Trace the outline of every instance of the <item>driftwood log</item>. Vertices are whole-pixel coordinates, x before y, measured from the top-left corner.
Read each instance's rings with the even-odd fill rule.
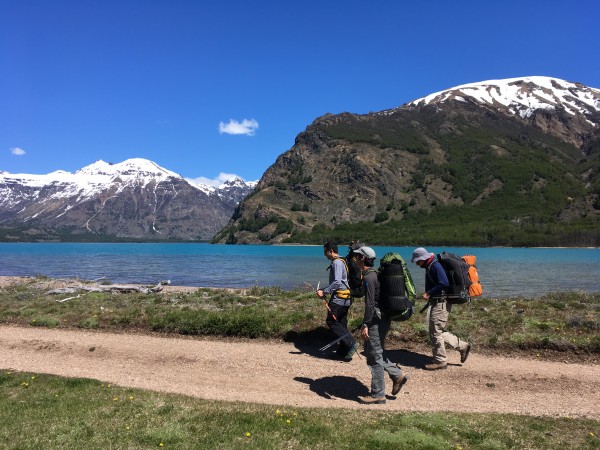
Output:
[[[84,291],[84,293],[91,292],[129,293],[135,292],[146,293],[153,293],[162,291],[164,285],[170,285],[170,281],[162,281],[154,286],[112,284],[108,285],[95,284],[88,284],[78,283],[63,288],[59,288],[48,291],[47,294],[55,295],[68,294],[74,294],[78,292]],[[56,301],[63,302],[71,299],[81,297],[81,292],[79,295],[59,300]]]

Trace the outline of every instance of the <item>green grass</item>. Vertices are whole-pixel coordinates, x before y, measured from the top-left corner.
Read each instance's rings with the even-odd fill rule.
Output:
[[[102,293],[83,293],[80,297],[61,302],[57,301],[75,294],[51,295],[39,286],[37,278],[0,291],[0,323],[11,323],[26,326],[34,326],[107,330],[140,330],[186,335],[273,339],[290,341],[305,339],[315,342],[331,337],[324,326],[325,310],[323,302],[315,297],[313,292],[299,291],[285,291],[277,287],[254,287],[245,291],[201,288],[189,293],[118,294]],[[600,293],[568,292],[547,294],[539,298],[474,299],[471,304],[454,306],[448,328],[459,337],[473,341],[479,350],[488,349],[496,351],[513,350],[536,352],[540,350],[575,353],[580,357],[600,355]],[[391,345],[426,344],[428,335],[424,314],[416,313],[408,322],[394,323],[392,327],[400,332],[391,334]],[[361,322],[364,308],[362,299],[357,299],[350,311],[349,327],[353,328]],[[424,304],[417,302],[418,309]]]
[[[0,372],[0,439],[3,449],[137,449],[160,448],[183,449],[237,449],[242,448],[265,449],[331,449],[531,449],[600,449],[600,422],[586,419],[556,418],[541,418],[501,414],[391,413],[370,410],[314,409],[210,401],[125,388],[86,379],[72,379],[28,373],[15,373],[5,370]]]

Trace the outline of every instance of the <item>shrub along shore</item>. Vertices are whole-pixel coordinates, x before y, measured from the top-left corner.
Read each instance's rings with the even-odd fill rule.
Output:
[[[41,277],[22,279],[20,283],[0,288],[0,322],[32,326],[122,331],[131,330],[173,334],[250,339],[258,338],[291,341],[303,340],[322,344],[332,337],[324,326],[325,306],[311,291],[286,291],[276,287],[252,287],[247,289],[171,288],[159,292],[131,293],[91,292],[79,289],[71,293],[52,293],[57,281]],[[576,292],[549,293],[539,298],[477,298],[469,304],[454,306],[449,327],[453,333],[474,343],[479,351],[544,353],[548,355],[591,362],[600,360],[600,293]],[[428,334],[424,315],[417,311],[425,304],[418,300],[414,316],[406,322],[393,323],[389,346],[408,347],[426,344]],[[363,312],[363,300],[358,298],[351,309],[349,327],[354,328],[361,323]],[[62,286],[81,286],[82,282],[63,281]]]

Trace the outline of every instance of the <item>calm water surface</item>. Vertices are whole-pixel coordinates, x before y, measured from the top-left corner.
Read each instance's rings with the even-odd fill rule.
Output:
[[[254,245],[240,246],[201,244],[138,244],[76,243],[0,243],[0,275],[66,277],[77,277],[90,280],[106,277],[113,282],[153,284],[163,280],[169,280],[176,285],[216,287],[280,286],[285,289],[309,286],[316,287],[317,282],[325,283],[328,277],[326,269],[328,262],[324,257],[320,246],[264,246]],[[550,291],[568,291],[573,290],[600,291],[600,249],[476,248],[443,248],[431,247],[430,251],[439,252],[446,250],[460,255],[468,253],[478,256],[477,265],[485,296],[505,297],[518,296],[537,296]],[[413,247],[373,247],[379,258],[389,251],[399,252],[407,262],[419,292],[424,286],[424,270],[409,262]],[[339,247],[342,255],[347,254],[347,247]]]

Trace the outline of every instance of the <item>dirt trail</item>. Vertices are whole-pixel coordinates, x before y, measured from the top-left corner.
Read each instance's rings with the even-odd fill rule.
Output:
[[[123,386],[188,395],[207,399],[252,402],[286,406],[361,408],[369,407],[357,402],[357,396],[367,394],[371,376],[363,356],[347,363],[324,359],[314,347],[298,347],[291,343],[253,341],[237,342],[130,334],[121,334],[0,326],[0,368],[75,377],[93,378]],[[428,372],[420,369],[427,356],[417,353],[396,350],[390,352],[391,359],[400,363],[410,379],[396,399],[388,397],[387,404],[369,406],[380,410],[395,411],[432,411],[497,412],[534,415],[600,418],[600,366],[554,362],[526,359],[483,356],[473,352],[463,367],[458,362],[458,353],[450,352],[452,365],[446,371]]]

